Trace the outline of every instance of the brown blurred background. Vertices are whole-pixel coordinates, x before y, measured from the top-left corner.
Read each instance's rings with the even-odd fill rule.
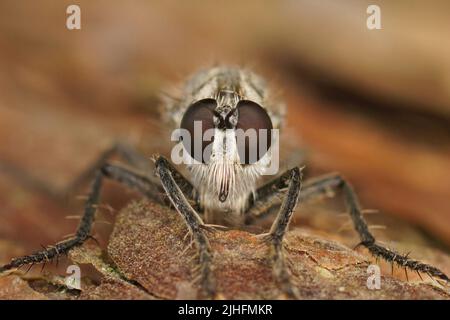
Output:
[[[290,143],[305,150],[308,175],[336,171],[343,173],[354,185],[365,207],[379,209],[381,213],[373,221],[386,225],[386,230],[375,234],[395,240],[407,240],[448,248],[450,244],[450,4],[444,1],[258,1],[23,1],[2,0],[0,4],[0,246],[0,261],[56,241],[74,231],[77,221],[63,218],[81,213],[82,201],[75,200],[86,188],[65,193],[76,178],[115,140],[127,141],[137,146],[147,155],[167,149],[169,136],[164,135],[157,115],[160,93],[192,72],[216,63],[240,64],[252,68],[268,78],[285,99],[288,109],[286,134]],[[113,184],[108,184],[103,203],[118,209],[134,195]],[[82,30],[66,30],[66,7],[74,3],[81,7]],[[382,30],[366,29],[367,7],[370,3],[380,5]],[[296,224],[316,224],[329,229],[335,226],[325,220],[299,215]],[[106,235],[112,226],[98,223],[95,232]],[[98,220],[113,220],[106,215]],[[108,238],[100,236],[103,244]]]

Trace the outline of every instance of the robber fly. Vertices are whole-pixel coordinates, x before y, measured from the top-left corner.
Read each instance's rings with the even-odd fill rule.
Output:
[[[276,155],[271,132],[281,129],[285,113],[284,107],[271,93],[262,78],[247,70],[231,67],[215,67],[197,73],[186,82],[180,98],[165,102],[163,116],[177,129],[183,130],[185,134],[180,136],[177,145],[182,147],[183,157],[194,161],[184,163],[188,169],[186,178],[167,158],[158,155],[153,158],[157,179],[120,166],[110,164],[105,160],[97,169],[82,219],[74,236],[30,255],[16,258],[0,269],[2,271],[28,264],[43,263],[60,255],[81,244],[90,237],[103,178],[113,179],[139,191],[143,195],[153,200],[158,199],[157,195],[162,191],[170,203],[182,217],[194,240],[198,256],[200,287],[207,297],[215,297],[217,293],[211,262],[213,254],[207,236],[209,229],[214,228],[212,223],[220,223],[236,228],[246,224],[255,223],[270,212],[275,214],[274,222],[268,232],[259,236],[271,246],[269,258],[272,266],[274,278],[282,291],[289,297],[294,298],[299,294],[292,280],[283,252],[283,239],[298,201],[306,201],[315,196],[328,193],[330,189],[339,189],[343,192],[351,219],[360,238],[360,245],[364,246],[374,255],[406,268],[448,281],[448,277],[438,269],[395,252],[377,243],[362,215],[359,201],[350,184],[338,174],[328,175],[307,181],[302,185],[302,173],[298,166],[276,175],[268,182],[261,184],[262,176],[267,174],[271,162]],[[132,165],[140,166],[147,160],[129,148],[119,145],[113,149]],[[238,131],[256,131],[256,137],[239,139]],[[201,140],[196,141],[196,131],[200,132]],[[208,139],[203,138],[208,130],[210,134]]]

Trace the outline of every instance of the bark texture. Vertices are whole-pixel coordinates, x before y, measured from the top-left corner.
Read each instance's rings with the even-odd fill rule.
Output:
[[[117,217],[114,229],[110,237],[106,252],[92,242],[71,251],[69,258],[76,263],[94,268],[97,276],[83,276],[81,290],[67,290],[62,279],[48,274],[40,277],[29,277],[17,272],[0,278],[0,299],[156,299],[194,299],[198,297],[198,287],[195,282],[195,251],[180,216],[174,210],[152,203],[141,201],[130,204]],[[380,290],[367,289],[367,269],[372,259],[363,251],[357,252],[333,240],[325,233],[320,234],[307,229],[295,228],[288,233],[285,249],[291,272],[302,299],[450,299],[449,289],[431,280],[421,280],[410,275],[410,280],[406,281],[383,271]],[[218,230],[209,236],[214,255],[213,264],[219,293],[216,298],[235,299],[283,299],[284,297],[273,280],[267,257],[269,248],[252,233],[235,230]],[[428,262],[436,264],[448,272],[449,257],[435,251]],[[420,248],[414,254],[420,254]]]

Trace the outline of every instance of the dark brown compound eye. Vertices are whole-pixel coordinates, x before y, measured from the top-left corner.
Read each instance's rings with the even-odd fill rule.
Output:
[[[182,119],[180,128],[187,130],[188,136],[182,135],[181,139],[182,139],[184,147],[195,160],[199,162],[206,163],[209,159],[211,152],[205,152],[205,149],[213,142],[213,135],[205,135],[205,132],[209,129],[214,129],[214,120],[213,122],[214,110],[217,105],[216,101],[213,99],[202,99],[192,104],[187,110]],[[195,126],[197,126],[197,130],[195,130]],[[212,130],[208,132],[213,132]]]
[[[251,164],[260,160],[267,152],[271,145],[271,133],[273,128],[271,119],[265,109],[256,103],[248,100],[242,100],[237,104],[238,114],[238,120],[236,128],[236,136],[239,155],[242,164]]]

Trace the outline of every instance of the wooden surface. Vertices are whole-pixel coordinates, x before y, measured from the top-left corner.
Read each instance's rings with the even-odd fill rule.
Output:
[[[93,242],[70,251],[69,257],[72,261],[84,266],[80,290],[64,290],[61,286],[62,278],[46,276],[32,277],[16,272],[0,278],[0,299],[10,298],[37,299],[190,299],[205,298],[196,281],[195,249],[186,234],[187,228],[183,223],[181,216],[174,211],[152,203],[137,202],[130,205],[118,215],[106,252],[102,252]],[[295,228],[286,236],[285,252],[293,282],[298,290],[300,299],[450,299],[450,290],[433,279],[423,279],[410,271],[407,281],[402,271],[390,274],[384,267],[380,280],[380,289],[372,290],[367,287],[368,267],[373,259],[362,250],[355,251],[339,243],[335,234],[318,233],[306,228]],[[217,285],[216,299],[286,299],[273,278],[268,257],[270,248],[253,234],[236,230],[218,230],[208,235],[213,254],[212,269]],[[450,257],[436,251],[428,252],[426,248],[414,247],[415,255],[449,272]],[[86,276],[85,266],[93,266],[100,277]]]

